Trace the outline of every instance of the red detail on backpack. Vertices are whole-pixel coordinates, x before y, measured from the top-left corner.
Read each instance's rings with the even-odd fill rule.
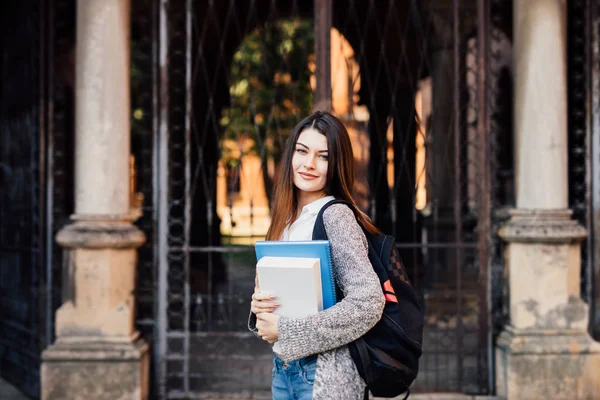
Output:
[[[384,298],[385,296],[386,301],[391,302],[399,303],[395,295],[387,294],[389,293],[384,293]]]
[[[391,284],[390,280],[387,280],[383,285],[384,292],[384,296],[386,300],[385,301],[398,303],[397,296],[396,298],[395,292]]]
[[[390,280],[387,280],[383,285],[383,290],[391,293],[395,295],[395,292],[391,284]]]

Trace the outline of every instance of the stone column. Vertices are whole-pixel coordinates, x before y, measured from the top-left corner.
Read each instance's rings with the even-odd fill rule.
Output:
[[[132,224],[129,166],[130,138],[130,0],[85,0],[77,2],[76,91],[75,213],[71,223],[58,233],[57,242],[65,248],[64,303],[56,312],[56,343],[42,353],[42,399],[146,399],[148,383],[148,347],[134,328],[134,296],[137,249],[145,240],[143,233]]]
[[[510,220],[498,233],[508,243],[505,255],[509,278],[509,290],[510,322],[498,339],[496,346],[496,372],[497,394],[506,399],[593,399],[600,391],[600,381],[596,377],[600,367],[600,345],[592,340],[588,333],[588,308],[580,296],[580,244],[586,235],[585,229],[572,219],[568,208],[567,147],[566,38],[566,9],[564,0],[514,0],[515,120],[514,119],[517,192],[517,209],[512,211]]]

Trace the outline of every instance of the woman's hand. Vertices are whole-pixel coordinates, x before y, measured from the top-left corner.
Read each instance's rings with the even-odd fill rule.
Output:
[[[268,293],[264,293],[260,292],[258,280],[258,276],[256,274],[255,281],[255,289],[252,296],[251,307],[251,312],[255,314],[257,318],[256,327],[258,335],[264,340],[272,344],[278,340],[277,326],[280,317],[271,313],[280,305],[275,300],[275,296]]]
[[[256,314],[257,318],[256,327],[258,331],[258,335],[264,340],[271,344],[275,343],[278,339],[278,324],[280,316],[270,313],[260,313]]]
[[[271,313],[280,305],[275,301],[275,297],[268,293],[261,293],[259,287],[257,278],[255,278],[255,288],[254,292],[252,296],[251,307],[251,312],[258,315],[260,313]]]

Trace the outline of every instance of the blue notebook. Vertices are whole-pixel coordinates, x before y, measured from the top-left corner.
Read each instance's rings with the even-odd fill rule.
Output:
[[[333,264],[330,249],[330,244],[328,240],[314,240],[309,241],[257,241],[255,247],[257,261],[266,256],[277,257],[295,257],[320,258],[320,270],[322,287],[323,305],[323,309],[327,309],[337,303],[336,288],[333,273]]]

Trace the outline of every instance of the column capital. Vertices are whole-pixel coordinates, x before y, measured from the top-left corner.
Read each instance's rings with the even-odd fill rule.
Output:
[[[56,237],[57,243],[65,248],[76,248],[99,249],[107,248],[114,249],[134,249],[140,247],[146,240],[145,234],[137,227],[131,223],[129,216],[89,216],[73,215],[71,218],[74,222],[62,228],[58,233]]]
[[[535,243],[575,243],[584,240],[587,236],[587,230],[576,221],[572,219],[572,211],[568,209],[554,209],[550,210],[534,209],[514,209],[509,211],[511,218],[498,232],[499,236],[504,240],[508,242]]]

